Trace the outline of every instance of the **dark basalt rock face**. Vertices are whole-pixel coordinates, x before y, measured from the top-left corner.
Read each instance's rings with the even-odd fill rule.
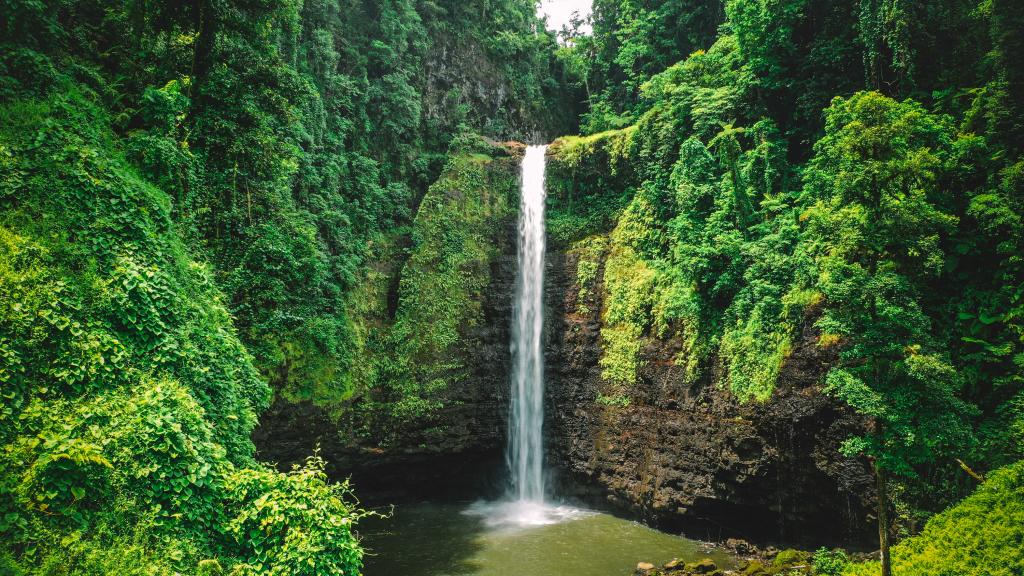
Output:
[[[279,397],[262,418],[253,436],[260,459],[276,463],[283,471],[317,451],[327,461],[329,475],[335,479],[350,478],[360,498],[371,502],[400,500],[410,498],[465,498],[499,493],[504,487],[504,451],[507,423],[509,355],[509,336],[516,265],[515,223],[512,219],[503,230],[495,231],[495,241],[502,254],[490,265],[491,284],[484,296],[482,322],[466,331],[467,339],[476,343],[465,363],[471,373],[445,392],[444,406],[426,418],[410,422],[398,433],[399,442],[384,446],[346,434],[342,423],[333,420],[327,413],[310,402],[292,403]]]
[[[427,442],[417,443],[411,440],[399,446],[375,447],[346,439],[339,433],[338,424],[321,409],[309,402],[293,403],[278,400],[262,417],[259,427],[254,433],[259,459],[276,464],[279,469],[286,470],[318,451],[327,463],[327,473],[334,480],[349,479],[359,498],[371,504],[384,504],[420,498],[459,499],[471,495],[498,494],[504,466],[504,457],[500,437],[504,435],[489,424],[497,414],[490,407],[499,405],[498,399],[470,398],[465,404],[440,411],[434,420],[438,428],[421,430],[420,438]],[[457,433],[448,434],[443,425],[466,423]]]
[[[479,41],[469,37],[455,38],[445,34],[441,34],[432,39],[431,57],[424,61],[423,105],[425,118],[429,121],[441,123],[456,117],[455,109],[462,104],[471,112],[468,122],[484,134],[503,139],[514,139],[537,144],[550,141],[559,135],[577,132],[579,111],[575,107],[583,95],[573,93],[568,86],[563,85],[558,92],[561,98],[548,93],[543,109],[530,109],[515,90],[502,65],[493,58]]]
[[[587,307],[595,313],[577,314],[576,260],[574,255],[550,254],[547,293],[548,314],[547,369],[548,403],[548,461],[558,467],[561,492],[592,500],[603,500],[662,528],[687,531],[693,537],[715,539],[738,535],[750,538],[812,544],[869,541],[872,477],[865,463],[843,457],[838,451],[839,444],[863,425],[854,415],[821,392],[817,384],[835,358],[835,352],[818,348],[816,331],[809,324],[781,371],[778,390],[767,403],[740,403],[717,383],[716,374],[693,385],[686,384],[672,360],[678,349],[672,341],[649,343],[644,351],[639,384],[630,391],[632,401],[628,407],[603,406],[595,402],[600,386],[600,290],[595,290]]]

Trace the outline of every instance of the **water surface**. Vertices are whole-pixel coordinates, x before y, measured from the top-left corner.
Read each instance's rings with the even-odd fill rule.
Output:
[[[369,553],[363,576],[629,576],[640,561],[662,564],[676,557],[691,561],[710,556],[722,567],[732,566],[732,560],[722,551],[704,551],[701,543],[657,531],[637,523],[606,514],[560,506],[524,520],[521,516],[507,516],[502,504],[481,504],[423,503],[397,506],[391,519],[364,520],[360,530]]]

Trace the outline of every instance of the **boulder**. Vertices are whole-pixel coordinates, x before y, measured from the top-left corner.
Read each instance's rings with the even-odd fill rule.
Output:
[[[655,566],[653,564],[646,562],[638,562],[636,569],[636,574],[645,574],[650,571],[654,570]]]
[[[811,564],[811,553],[803,551],[791,549],[787,549],[778,553],[773,560],[773,568],[792,570],[795,569],[804,569],[809,572]]]
[[[668,572],[677,571],[681,571],[685,569],[685,563],[681,560],[676,558],[663,565],[663,570]]]
[[[745,564],[745,566],[738,573],[744,576],[765,576],[769,574],[768,570],[764,566],[760,560],[751,560]]]
[[[728,550],[739,555],[748,555],[757,553],[757,548],[745,540],[737,538],[728,538],[723,546]]]

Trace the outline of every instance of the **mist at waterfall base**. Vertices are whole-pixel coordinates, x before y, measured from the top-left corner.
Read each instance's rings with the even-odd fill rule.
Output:
[[[507,453],[509,488],[503,499],[470,503],[422,503],[397,506],[391,517],[365,520],[360,532],[369,551],[364,572],[365,576],[622,576],[640,561],[664,562],[674,558],[692,560],[709,555],[698,542],[660,532],[628,520],[558,502],[546,489],[543,455],[544,392],[543,337],[543,293],[545,256],[544,201],[545,146],[528,146],[522,162],[521,200],[518,228],[518,261],[511,331],[510,406]],[[710,553],[724,567],[731,562],[725,555]]]

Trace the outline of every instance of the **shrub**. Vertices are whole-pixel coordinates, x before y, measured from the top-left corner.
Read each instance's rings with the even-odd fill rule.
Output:
[[[329,484],[324,471],[324,461],[318,457],[312,457],[302,466],[297,466],[286,475],[266,467],[237,470],[227,478],[228,512],[232,517],[228,525],[228,532],[233,537],[237,554],[246,564],[235,568],[234,574],[265,574],[273,576],[358,576],[362,565],[362,550],[353,531],[354,523],[365,514],[349,505],[350,492],[347,484]]]
[[[846,553],[840,549],[830,550],[826,548],[822,547],[814,554],[813,561],[814,574],[828,576],[841,576],[849,564],[849,559]]]
[[[1024,541],[1024,460],[990,473],[985,481],[972,495],[929,520],[920,534],[907,539],[892,548],[893,573],[920,576],[970,575],[975,576],[1014,576],[1024,573],[1024,553],[1021,546]],[[874,576],[879,573],[878,562],[852,564],[843,574],[849,576]]]

